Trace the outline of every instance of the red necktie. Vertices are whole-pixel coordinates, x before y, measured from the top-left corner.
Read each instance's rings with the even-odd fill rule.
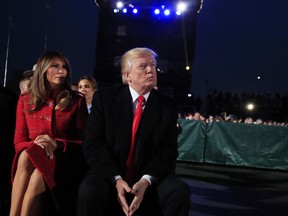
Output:
[[[138,103],[137,102],[137,107],[134,114],[132,129],[132,136],[131,143],[129,151],[128,158],[126,164],[126,180],[129,184],[133,182],[134,174],[134,161],[136,145],[135,144],[135,139],[137,131],[142,114],[143,103],[145,99],[143,96],[139,96],[137,99]]]

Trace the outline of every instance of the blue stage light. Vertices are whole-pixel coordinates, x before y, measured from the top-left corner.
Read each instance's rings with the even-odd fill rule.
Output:
[[[137,14],[138,13],[138,9],[134,8],[133,11],[134,14]]]
[[[164,15],[169,16],[171,12],[170,11],[169,9],[165,9],[164,11]]]
[[[159,9],[155,9],[154,12],[156,15],[160,14],[160,10]]]
[[[124,8],[122,11],[123,13],[127,13],[128,10],[126,9],[128,8]]]

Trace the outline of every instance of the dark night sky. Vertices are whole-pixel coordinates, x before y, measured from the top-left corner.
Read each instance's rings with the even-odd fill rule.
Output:
[[[196,95],[205,95],[209,88],[235,92],[244,90],[258,92],[287,93],[288,61],[288,11],[288,0],[204,0],[203,10],[197,16],[196,43],[195,57],[192,70],[192,93]],[[8,67],[8,84],[20,78],[19,74],[25,70],[31,68],[43,51],[44,47],[45,25],[45,13],[47,17],[47,49],[55,49],[60,50],[69,58],[72,68],[72,81],[77,81],[81,75],[92,74],[95,66],[95,55],[98,15],[99,10],[93,0],[28,0],[24,1],[16,0],[1,0],[0,27],[0,81],[2,85],[5,68],[5,58],[8,32],[9,15],[12,17],[13,26],[11,30]],[[45,5],[51,6],[49,10],[44,10]],[[263,78],[257,81],[257,76],[261,76]]]
[[[31,69],[32,67],[44,50],[45,27],[47,25],[47,50],[59,50],[68,57],[72,68],[72,82],[78,81],[80,75],[88,74],[92,75],[95,64],[95,55],[98,9],[93,0],[75,0],[71,1],[65,0],[27,0],[23,1],[17,0],[1,0],[0,7],[1,5],[0,22],[1,29],[0,42],[0,63],[1,79],[0,83],[3,84],[6,58],[5,59],[7,45],[9,17],[11,16],[13,25],[11,29],[7,76],[7,88],[15,80],[21,78],[21,74],[24,70]],[[50,9],[44,9],[46,4]],[[45,18],[47,16],[47,21],[45,26]]]
[[[277,93],[288,94],[288,88],[287,82],[288,74],[288,15],[287,11],[288,5],[288,0],[204,0],[203,9],[197,18],[196,43],[196,48],[194,65],[192,75],[192,93],[196,95],[201,95],[205,94],[209,88],[215,88],[219,90],[226,91],[239,92],[245,90],[249,92],[272,93]],[[262,79],[258,80],[259,75]]]

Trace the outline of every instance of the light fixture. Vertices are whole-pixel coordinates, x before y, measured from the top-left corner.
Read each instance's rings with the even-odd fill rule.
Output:
[[[119,10],[120,9],[124,7],[124,3],[120,1],[119,0],[116,4],[116,6]]]
[[[165,9],[164,11],[164,15],[169,16],[171,12],[170,11],[169,9]]]
[[[158,15],[159,13],[160,15],[160,10],[159,9],[155,9],[154,12],[154,14]]]
[[[133,11],[134,14],[137,14],[138,13],[138,9],[134,8]]]
[[[255,107],[253,103],[249,103],[250,104],[247,104],[246,108],[248,108],[246,109],[250,111],[254,110]]]
[[[175,10],[182,12],[184,12],[187,8],[187,7],[186,3],[182,2],[178,3],[178,4],[176,8],[178,8]]]
[[[166,4],[148,3],[144,4],[137,1],[127,0],[95,0],[95,3],[100,7],[104,8],[104,5],[107,9],[109,4],[110,6],[110,10],[112,5],[112,10],[116,13],[122,12],[122,14],[126,14],[128,15],[141,13],[142,14],[147,14],[144,12],[142,13],[142,10],[145,11],[150,11],[160,19],[164,17],[170,18],[177,17],[181,16],[187,13],[190,13],[189,10],[195,11],[195,7],[197,11],[198,14],[201,9],[202,9],[203,1],[204,0],[172,0],[176,2],[174,3],[168,0]]]

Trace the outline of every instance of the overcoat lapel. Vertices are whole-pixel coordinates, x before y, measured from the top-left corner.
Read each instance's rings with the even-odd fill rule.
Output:
[[[141,139],[142,143],[145,143],[150,133],[152,133],[155,126],[161,117],[161,107],[157,98],[156,92],[155,92],[152,90],[148,99],[143,116],[140,127],[141,127]]]
[[[114,130],[115,128],[117,146],[114,147],[119,149],[118,150],[120,154],[122,165],[125,165],[127,156],[129,149],[131,141],[132,122],[133,116],[131,104],[132,104],[132,98],[128,87],[124,87],[126,88],[121,89],[118,94],[115,95],[114,100],[114,104],[112,104],[113,108],[113,114],[115,115]]]

